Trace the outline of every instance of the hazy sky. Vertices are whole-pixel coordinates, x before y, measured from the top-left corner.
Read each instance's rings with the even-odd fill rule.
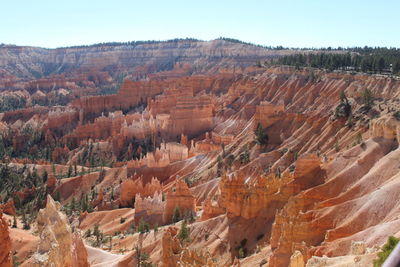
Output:
[[[0,0],[0,43],[49,47],[55,47],[115,41],[150,40],[160,40],[190,37],[206,40],[210,40],[223,36],[263,45],[299,47],[356,46],[391,46],[400,47],[400,0],[333,0],[329,1],[321,0],[264,1],[246,0],[241,1],[231,0],[181,0],[140,0],[67,0]]]

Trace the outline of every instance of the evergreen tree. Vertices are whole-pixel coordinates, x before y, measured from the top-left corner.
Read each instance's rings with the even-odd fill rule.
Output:
[[[240,155],[240,160],[241,164],[246,164],[250,162],[250,153],[247,146],[246,146],[244,150]]]
[[[181,220],[181,212],[179,207],[177,205],[174,209],[172,219],[173,223],[175,223]]]
[[[392,66],[392,73],[394,74],[398,74],[400,71],[400,60],[397,60]]]
[[[186,220],[184,220],[181,226],[180,230],[178,234],[178,238],[180,239],[182,243],[186,241],[189,241],[189,229],[188,229]]]
[[[74,176],[77,176],[78,174],[77,168],[77,164],[75,161],[74,166]]]
[[[17,220],[15,214],[13,217],[13,221],[12,228],[17,228]]]
[[[42,181],[44,185],[47,181],[48,179],[48,174],[46,170],[45,169],[42,175]]]
[[[262,123],[258,123],[257,127],[255,131],[256,140],[255,140],[257,144],[262,145],[267,145],[268,143],[268,136],[265,131],[261,124]]]
[[[68,169],[67,176],[67,177],[71,177],[72,175],[73,170],[71,164],[70,164]]]
[[[142,233],[148,232],[150,231],[150,227],[148,223],[144,221],[146,220],[142,219],[144,218],[142,217],[139,222],[138,229],[139,233],[144,234]]]
[[[364,106],[368,108],[369,110],[372,107],[374,99],[372,91],[367,88],[363,91],[362,98]]]
[[[23,211],[22,216],[23,229],[25,230],[29,230],[30,229],[30,225],[27,218],[26,217],[25,211]]]
[[[93,230],[93,234],[96,238],[96,246],[100,246],[102,239],[102,234],[100,230],[99,229],[99,225],[97,224],[96,223]]]
[[[77,205],[76,202],[75,197],[73,197],[71,202],[70,207],[71,211],[75,211],[77,209]]]

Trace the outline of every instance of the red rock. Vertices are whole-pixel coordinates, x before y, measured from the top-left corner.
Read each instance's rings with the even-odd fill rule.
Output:
[[[11,267],[12,265],[11,252],[11,238],[10,240],[8,225],[6,221],[2,216],[4,216],[0,208],[0,266],[5,267]]]
[[[143,197],[153,196],[157,192],[162,192],[162,187],[158,179],[153,177],[149,183],[145,184],[144,183],[142,178],[138,178],[134,180],[130,179],[126,180],[121,183],[120,196],[120,201],[121,205],[126,206],[132,205],[137,194],[139,194]]]
[[[195,199],[191,193],[186,183],[182,180],[177,180],[175,183],[165,195],[166,203],[164,215],[164,223],[171,223],[172,221],[173,213],[176,207],[179,207],[181,215],[185,216],[186,215],[192,212],[193,214],[195,211]]]
[[[9,215],[16,216],[16,210],[14,205],[14,201],[12,200],[7,201],[5,204],[0,204],[0,210],[1,210],[5,213]]]

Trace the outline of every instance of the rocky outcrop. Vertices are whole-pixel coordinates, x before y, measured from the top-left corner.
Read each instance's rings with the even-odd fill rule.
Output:
[[[179,241],[176,236],[179,230],[175,227],[170,227],[163,232],[162,241],[162,267],[174,267],[178,266],[177,261],[178,263],[179,255],[182,249]]]
[[[9,234],[8,224],[3,216],[1,209],[0,210],[0,266],[5,267],[12,267],[11,250],[11,240]]]
[[[271,103],[266,101],[261,101],[260,105],[256,106],[255,120],[259,123],[265,128],[266,128],[279,121],[282,120],[284,113],[285,109],[283,104],[277,105],[275,105]]]
[[[302,253],[301,252],[296,250],[290,258],[290,262],[289,267],[304,267],[305,265],[305,264]]]
[[[400,121],[399,121],[391,116],[384,116],[382,117],[371,121],[370,126],[370,136],[373,138],[382,137],[389,140],[396,140],[398,144],[399,142],[400,144]]]
[[[212,112],[213,108],[211,101],[211,97],[204,95],[205,96],[193,97],[182,97],[178,99],[176,107],[171,110],[171,115],[170,119],[171,123],[169,127],[169,132],[170,136],[179,136],[183,134],[193,137],[199,134],[210,130],[213,122],[213,116]]]
[[[137,224],[143,219],[148,223],[152,225],[163,225],[163,215],[165,211],[165,203],[162,199],[162,195],[161,192],[156,192],[153,197],[144,197],[142,198],[140,194],[137,194],[135,198],[135,212],[134,219]]]
[[[46,207],[39,211],[37,219],[38,229],[40,233],[40,241],[38,249],[34,256],[34,266],[75,267],[73,266],[84,267],[89,267],[89,264],[87,260],[87,253],[81,238],[77,232],[73,233],[65,215],[58,210],[62,207],[49,196],[48,195]]]
[[[191,213],[195,213],[195,199],[188,187],[186,183],[182,180],[177,180],[167,193],[166,192],[165,199],[166,199],[165,210],[163,218],[164,223],[168,224],[172,222],[173,214],[175,208],[179,208],[181,216],[186,216]]]
[[[9,215],[11,215],[16,216],[17,214],[16,213],[16,209],[14,205],[14,201],[12,200],[10,200],[3,204],[0,204],[0,210],[1,210],[5,213]]]
[[[121,183],[120,190],[120,204],[124,206],[129,206],[133,204],[135,199],[136,195],[140,194],[141,197],[152,197],[158,192],[162,192],[162,187],[159,180],[153,177],[149,183],[144,183],[143,176],[135,179],[131,178],[126,180]]]
[[[219,206],[225,209],[229,217],[238,216],[249,219],[265,214],[274,217],[274,210],[280,207],[292,196],[307,188],[321,183],[321,177],[317,177],[323,174],[320,165],[320,161],[318,157],[314,155],[309,155],[301,158],[296,163],[296,168],[294,173],[285,172],[279,176],[273,174],[257,176],[253,179],[250,177],[246,177],[244,173],[240,172],[223,176],[220,182],[220,190],[221,194],[219,198]],[[269,209],[268,213],[266,209]]]

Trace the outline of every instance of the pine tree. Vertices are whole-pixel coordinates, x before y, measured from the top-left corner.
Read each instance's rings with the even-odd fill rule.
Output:
[[[13,221],[12,228],[17,228],[17,221],[16,216],[13,216]]]
[[[261,124],[262,123],[258,123],[257,127],[255,131],[256,140],[255,140],[257,144],[262,145],[267,145],[268,143],[268,136],[265,131]]]
[[[70,164],[68,169],[67,176],[67,177],[71,177],[72,175],[73,170],[71,164]]]
[[[174,209],[172,219],[173,223],[175,223],[181,220],[181,214],[180,209],[177,205]]]
[[[96,223],[93,230],[93,234],[96,238],[96,246],[100,246],[102,237],[102,233],[101,232],[99,229],[99,225],[97,224]]]
[[[30,225],[26,217],[25,211],[23,211],[22,216],[23,229],[25,230],[29,230],[30,229]]]
[[[48,179],[48,174],[46,170],[45,169],[42,175],[42,181],[44,185],[47,181]]]
[[[180,239],[182,243],[186,241],[189,241],[189,229],[188,229],[186,220],[184,220],[181,226],[180,230],[178,234],[178,238]]]
[[[70,207],[71,211],[75,211],[77,207],[75,197],[73,197],[71,202]]]
[[[142,233],[148,232],[150,231],[150,227],[148,223],[146,222],[145,221],[142,217],[139,222],[139,224],[138,229],[139,233],[144,234]]]
[[[368,109],[372,107],[374,99],[372,91],[370,91],[367,87],[363,92],[362,98],[364,106],[368,108]]]
[[[75,161],[74,166],[74,176],[77,176],[78,174],[77,168],[77,164]]]

